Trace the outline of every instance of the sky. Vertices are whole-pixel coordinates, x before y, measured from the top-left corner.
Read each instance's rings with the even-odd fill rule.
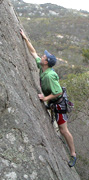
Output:
[[[79,10],[82,9],[80,10],[85,10],[89,12],[89,0],[23,0],[24,2],[31,3],[36,4],[34,3],[39,4],[49,3],[56,4],[62,6],[66,8],[70,8]]]

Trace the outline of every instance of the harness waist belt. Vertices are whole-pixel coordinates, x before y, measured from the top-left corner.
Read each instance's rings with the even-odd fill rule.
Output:
[[[58,113],[62,114],[66,114],[67,110],[59,110],[55,109],[55,112]]]
[[[54,101],[52,100],[50,100],[48,104],[50,105],[52,102],[54,105],[62,102],[63,98],[63,96],[61,96],[61,97]]]

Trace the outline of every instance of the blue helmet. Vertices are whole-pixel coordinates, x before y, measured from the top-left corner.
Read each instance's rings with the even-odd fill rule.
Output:
[[[51,67],[55,65],[57,60],[55,56],[51,54],[46,50],[45,49],[44,54],[47,56],[48,66]]]

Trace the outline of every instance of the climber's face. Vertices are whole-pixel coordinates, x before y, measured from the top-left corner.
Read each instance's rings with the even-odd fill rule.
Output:
[[[41,59],[41,60],[40,64],[43,65],[47,65],[48,64],[47,57],[46,55],[43,55]]]

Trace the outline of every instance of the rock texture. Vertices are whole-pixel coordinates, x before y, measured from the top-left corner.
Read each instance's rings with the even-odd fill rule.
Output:
[[[67,164],[68,158],[62,143],[57,136],[51,124],[50,119],[47,113],[43,104],[39,100],[37,95],[40,90],[38,78],[38,71],[35,63],[33,59],[29,54],[23,41],[19,33],[19,30],[21,26],[14,12],[13,8],[8,0],[0,0],[0,62],[0,180],[22,180],[26,179],[31,180],[80,180],[78,175],[74,168],[69,168]]]

